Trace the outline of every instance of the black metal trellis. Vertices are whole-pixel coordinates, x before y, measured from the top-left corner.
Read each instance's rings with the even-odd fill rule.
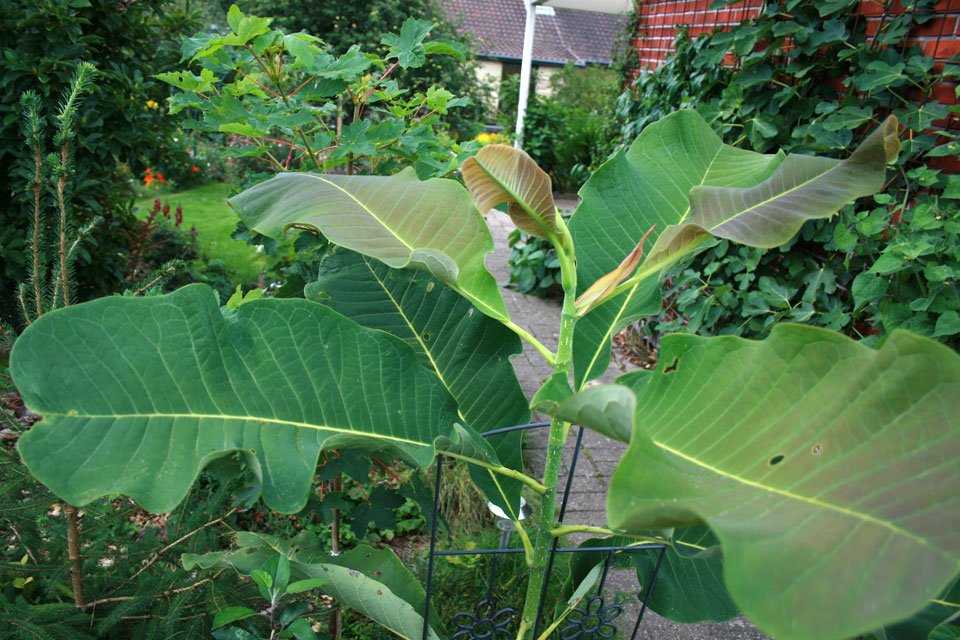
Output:
[[[646,610],[651,592],[660,570],[665,550],[663,544],[646,544],[627,546],[574,547],[560,548],[555,537],[550,552],[543,589],[540,595],[533,633],[534,640],[538,637],[548,588],[556,557],[558,553],[606,552],[602,575],[596,592],[572,611],[555,632],[561,640],[589,640],[613,638],[617,631],[615,622],[623,611],[620,604],[607,604],[603,591],[614,554],[659,551],[658,559],[650,580],[645,588],[640,610],[630,638],[635,640]],[[523,548],[474,549],[464,550],[436,550],[436,542],[439,513],[439,500],[443,463],[443,456],[437,456],[435,487],[424,609],[422,640],[427,640],[429,627],[430,603],[435,557],[461,555],[493,555],[485,597],[470,610],[455,613],[452,621],[457,629],[452,640],[511,640],[514,636],[511,628],[516,619],[516,610],[510,607],[499,607],[494,589],[498,557],[502,554],[525,553]],[[563,522],[581,447],[584,429],[580,426],[557,520]],[[485,437],[521,430],[548,427],[550,423],[540,422],[497,429],[480,434]]]

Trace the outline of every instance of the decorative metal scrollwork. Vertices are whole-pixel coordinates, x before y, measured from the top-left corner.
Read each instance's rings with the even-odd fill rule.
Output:
[[[511,608],[504,608],[497,610],[495,601],[486,599],[478,603],[473,613],[465,612],[460,612],[454,615],[453,622],[459,630],[452,636],[452,640],[511,640],[513,636],[508,627],[517,612]]]
[[[622,612],[622,608],[619,604],[604,605],[605,601],[603,595],[595,595],[588,600],[586,606],[582,608],[574,608],[567,618],[568,625],[562,628],[560,634],[562,640],[592,640],[596,638],[610,639],[614,637],[617,631],[616,626],[612,623]]]

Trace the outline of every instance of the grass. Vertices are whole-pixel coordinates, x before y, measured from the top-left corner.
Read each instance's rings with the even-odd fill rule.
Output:
[[[241,241],[234,240],[229,236],[235,228],[238,218],[225,201],[231,188],[229,184],[212,183],[197,188],[175,193],[165,193],[161,191],[137,201],[138,217],[145,218],[152,208],[154,199],[158,198],[163,202],[168,202],[173,210],[179,204],[183,209],[183,228],[195,227],[198,233],[198,241],[201,254],[209,260],[221,260],[228,271],[235,275],[240,283],[257,282],[261,271],[268,266],[270,260],[265,254],[258,254],[254,248]]]

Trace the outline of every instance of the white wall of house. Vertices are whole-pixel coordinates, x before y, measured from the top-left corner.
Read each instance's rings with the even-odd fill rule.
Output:
[[[550,78],[557,73],[561,71],[561,67],[547,66],[537,66],[537,78],[536,95],[547,96],[552,94],[552,88],[550,82]]]
[[[481,59],[477,59],[478,64],[475,70],[476,76],[480,83],[490,88],[490,100],[487,106],[493,111],[497,110],[498,103],[498,94],[503,71],[503,66],[500,61]],[[536,66],[538,81],[535,91],[537,95],[548,96],[552,94],[552,89],[550,83],[550,78],[562,69],[558,66]]]
[[[492,114],[496,111],[498,104],[498,97],[502,71],[502,63],[498,61],[478,59],[478,65],[475,70],[476,76],[480,84],[490,88],[488,106]]]

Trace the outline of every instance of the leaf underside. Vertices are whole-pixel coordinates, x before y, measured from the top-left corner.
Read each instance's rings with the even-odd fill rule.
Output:
[[[556,208],[553,196],[551,179],[526,152],[506,145],[495,144],[486,146],[473,157],[464,162],[462,172],[465,183],[478,209],[484,214],[501,203],[508,203],[508,214],[519,229],[531,235],[547,238],[546,230],[557,232],[554,222]]]
[[[276,511],[295,512],[305,504],[321,449],[354,446],[386,449],[424,468],[433,462],[436,441],[453,451],[460,447],[494,460],[494,454],[471,429],[460,426],[455,402],[434,374],[424,369],[408,345],[382,332],[364,328],[324,306],[303,300],[258,299],[222,314],[214,291],[205,285],[191,285],[166,296],[147,298],[106,298],[47,314],[28,328],[17,341],[11,359],[11,371],[27,405],[45,418],[19,441],[19,451],[33,474],[64,499],[79,506],[106,494],[123,493],[151,512],[164,513],[178,504],[201,469],[212,460],[241,450],[262,477],[263,499]]]
[[[637,386],[636,426],[630,447],[614,473],[608,496],[608,517],[611,527],[635,530],[706,523],[723,544],[726,585],[734,601],[759,627],[778,638],[847,638],[910,615],[940,591],[960,567],[960,464],[955,464],[960,454],[960,357],[938,343],[895,331],[878,352],[829,331],[801,325],[780,325],[763,341],[674,335],[663,340],[658,371]]]
[[[228,200],[248,227],[270,237],[280,237],[293,225],[313,227],[323,233],[331,242],[375,258],[394,268],[410,267],[422,270],[459,289],[484,313],[500,320],[508,320],[509,316],[496,282],[484,265],[485,256],[494,250],[493,240],[483,218],[473,205],[466,190],[455,181],[439,179],[419,181],[411,168],[392,176],[354,176],[307,173],[283,173],[253,187]]]
[[[361,254],[338,248],[323,261],[317,282],[307,285],[305,292],[307,298],[326,305],[366,327],[383,330],[407,342],[418,355],[421,364],[434,372],[457,402],[460,417],[477,432],[526,423],[530,417],[529,407],[509,359],[523,350],[519,338],[500,323],[480,313],[464,298],[428,274],[414,270],[396,270]],[[521,431],[487,438],[503,465],[522,471]],[[474,478],[493,503],[504,503],[487,470],[471,467]],[[519,504],[520,483],[499,477],[497,481],[507,495],[511,504]]]

